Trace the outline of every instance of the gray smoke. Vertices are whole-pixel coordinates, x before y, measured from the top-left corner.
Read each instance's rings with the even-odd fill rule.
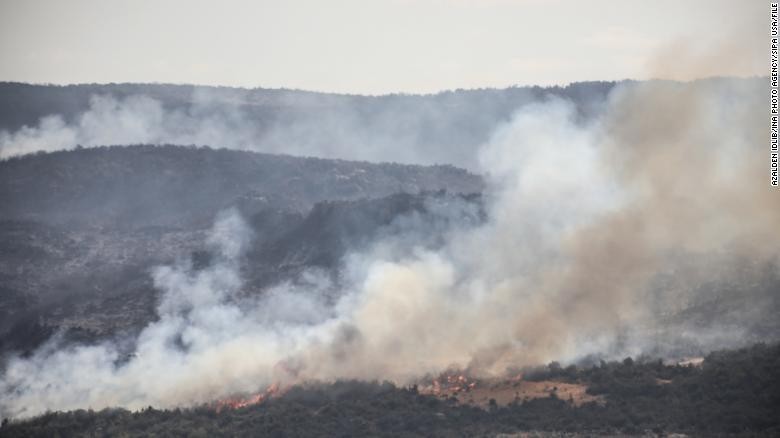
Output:
[[[238,264],[252,234],[234,211],[224,213],[214,226],[210,240],[219,255],[213,265],[199,272],[186,263],[155,269],[154,281],[163,294],[158,310],[159,318],[140,334],[136,356],[123,363],[112,344],[57,349],[54,343],[28,359],[11,360],[0,385],[3,414],[16,417],[34,415],[50,409],[192,405],[239,392],[256,391],[273,382],[290,383],[310,379],[363,378],[407,382],[454,365],[484,376],[504,373],[507,368],[558,360],[572,361],[592,353],[635,354],[691,342],[704,349],[746,342],[747,329],[715,320],[703,325],[663,319],[672,311],[698,299],[739,300],[745,291],[734,265],[761,263],[777,271],[780,248],[780,197],[769,186],[762,130],[763,84],[758,81],[711,80],[691,83],[651,82],[616,88],[602,117],[584,122],[569,101],[554,99],[523,107],[478,150],[479,165],[488,178],[488,222],[469,228],[456,227],[445,232],[445,244],[437,248],[400,244],[389,237],[363,252],[345,257],[335,301],[324,299],[335,286],[317,272],[307,273],[303,282],[278,285],[260,297],[242,297]],[[707,284],[730,284],[710,298]],[[737,315],[736,322],[761,316],[750,312]],[[657,339],[660,325],[666,327],[660,348]]]
[[[91,97],[89,109],[78,115],[73,123],[66,123],[61,115],[52,115],[42,118],[36,127],[24,127],[13,133],[0,131],[0,159],[38,151],[70,150],[77,146],[88,147],[119,144],[192,144],[201,145],[218,144],[230,148],[243,149],[250,148],[258,136],[255,127],[236,106],[224,105],[219,113],[208,110],[213,103],[208,91],[200,90],[193,93],[193,107],[187,110],[175,110],[165,109],[160,101],[143,95],[135,95],[119,100],[110,95],[96,95]]]
[[[0,159],[41,151],[51,151],[108,145],[153,144],[202,145],[260,152],[379,162],[398,162],[412,164],[453,164],[473,168],[476,146],[485,140],[495,125],[509,114],[515,106],[532,101],[531,96],[522,99],[523,92],[513,91],[513,103],[503,103],[501,95],[488,105],[468,95],[412,98],[388,96],[371,98],[313,94],[302,92],[283,93],[268,101],[261,101],[248,90],[216,90],[195,87],[185,106],[169,107],[164,102],[141,94],[120,98],[109,95],[92,95],[88,110],[74,115],[70,123],[61,115],[45,116],[34,126],[25,126],[13,132],[0,131]],[[474,108],[463,102],[474,102]]]

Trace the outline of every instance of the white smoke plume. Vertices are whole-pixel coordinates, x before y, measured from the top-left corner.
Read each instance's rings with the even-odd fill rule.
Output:
[[[0,159],[42,151],[68,150],[80,146],[85,148],[110,145],[147,144],[203,145],[223,148],[326,158],[414,164],[450,164],[474,169],[476,146],[485,141],[495,125],[508,116],[515,107],[533,101],[532,92],[522,89],[506,91],[507,97],[499,93],[491,100],[477,92],[447,93],[436,96],[394,96],[372,97],[325,95],[304,92],[260,91],[197,87],[183,97],[180,105],[141,94],[119,97],[108,94],[91,95],[88,108],[69,117],[56,114],[43,117],[37,124],[12,131],[0,131]],[[597,98],[593,98],[588,104],[595,107],[603,98]]]
[[[489,180],[487,223],[473,228],[449,230],[445,246],[435,250],[417,247],[401,251],[391,242],[378,242],[371,250],[345,258],[336,302],[326,300],[324,291],[335,287],[314,273],[307,281],[310,287],[281,284],[257,298],[242,297],[238,263],[251,234],[235,212],[226,212],[216,223],[210,239],[219,256],[211,266],[198,272],[186,264],[158,268],[154,273],[155,285],[163,292],[157,320],[140,333],[136,355],[123,362],[111,345],[42,349],[31,358],[11,360],[0,384],[3,415],[22,417],[56,409],[193,405],[235,393],[255,391],[274,382],[345,378],[390,379],[402,384],[454,365],[485,375],[501,374],[509,367],[575,359],[596,352],[640,353],[650,348],[650,332],[674,303],[692,299],[702,280],[730,277],[729,268],[743,259],[777,266],[780,247],[780,196],[768,186],[767,160],[762,141],[762,83],[747,81],[714,80],[683,84],[656,81],[617,88],[603,117],[585,123],[577,117],[571,103],[559,99],[524,107],[479,150],[480,165]],[[718,345],[743,339],[741,334],[716,323],[705,331],[693,326],[673,335]],[[680,287],[655,290],[665,275]],[[683,259],[697,273],[673,272]],[[728,293],[740,296],[738,285]]]
[[[66,123],[62,116],[55,114],[42,118],[36,127],[25,126],[15,132],[0,131],[0,159],[38,151],[70,150],[78,146],[87,147],[121,144],[192,144],[203,145],[218,144],[228,148],[245,149],[254,144],[258,136],[252,124],[247,121],[244,114],[233,106],[231,111],[222,111],[217,114],[207,111],[211,101],[207,91],[200,91],[193,94],[194,106],[190,111],[165,109],[160,101],[143,95],[133,95],[120,100],[108,94],[91,96],[89,109],[78,115],[73,123]]]

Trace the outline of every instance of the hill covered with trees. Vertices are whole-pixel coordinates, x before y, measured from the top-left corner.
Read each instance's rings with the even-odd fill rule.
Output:
[[[514,87],[503,89],[458,90],[426,95],[398,95],[366,96],[320,93],[296,90],[254,89],[163,84],[88,84],[61,86],[14,83],[0,83],[0,156],[4,156],[4,148],[23,153],[41,148],[45,150],[111,144],[197,144],[290,155],[412,164],[449,164],[473,170],[477,169],[478,150],[502,124],[509,122],[518,108],[551,99],[565,99],[572,102],[581,117],[592,117],[600,112],[615,82],[582,82],[563,87]]]
[[[29,155],[0,161],[0,364],[5,353],[30,351],[61,330],[76,340],[95,340],[140,329],[154,316],[157,294],[148,271],[153,267],[191,256],[199,266],[209,261],[206,234],[218,212],[234,208],[249,224],[254,234],[243,268],[247,281],[246,294],[259,293],[270,284],[290,278],[310,266],[336,270],[340,258],[348,251],[367,244],[382,233],[391,233],[394,220],[415,213],[432,233],[438,220],[447,220],[445,204],[480,206],[480,196],[459,196],[482,191],[482,178],[452,166],[421,166],[342,161],[263,154],[251,152],[175,146],[130,146],[93,148]],[[430,209],[434,204],[442,206],[439,212]]]

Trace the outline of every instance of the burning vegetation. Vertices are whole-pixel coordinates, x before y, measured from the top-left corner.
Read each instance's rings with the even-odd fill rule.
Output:
[[[481,389],[490,388],[490,383],[482,379],[473,379],[466,373],[445,373],[418,385],[404,388],[388,383],[345,381],[268,388],[253,396],[237,397],[217,411],[213,405],[165,410],[155,409],[52,412],[32,419],[7,421],[0,429],[0,437],[56,436],[411,436],[495,436],[502,433],[547,436],[556,431],[554,436],[666,436],[675,433],[698,436],[778,436],[780,428],[777,369],[780,359],[780,346],[759,344],[751,348],[710,353],[700,366],[665,363],[661,360],[627,360],[567,369],[565,376],[557,366],[519,379],[508,377],[505,385],[531,386],[551,391],[544,396],[510,401],[505,405],[497,399],[484,409],[449,397],[443,398],[446,391],[460,388],[458,395],[476,396]],[[601,400],[571,403],[561,394],[574,383],[587,388],[586,393]],[[425,394],[425,389],[434,387],[433,381],[438,381],[439,395]]]
[[[289,388],[289,386],[285,387],[280,386],[278,383],[274,383],[262,391],[254,394],[246,395],[238,395],[221,399],[213,403],[213,407],[218,413],[226,409],[238,409],[253,405],[260,404],[269,399],[278,397],[284,394]]]
[[[434,377],[426,377],[406,389],[422,395],[435,397],[452,403],[475,406],[486,409],[496,405],[505,407],[511,403],[526,402],[535,399],[553,397],[565,400],[576,407],[589,402],[604,403],[604,397],[589,393],[587,384],[567,381],[562,377],[539,380],[525,380],[522,373],[504,377],[481,378],[472,376],[469,370],[449,369]],[[282,385],[275,382],[259,392],[247,394],[238,394],[215,401],[211,405],[217,413],[230,409],[238,409],[261,404],[271,399],[282,397],[294,386],[306,388],[316,386],[316,382]]]
[[[438,376],[430,379],[424,379],[421,385],[417,385],[420,393],[444,397],[450,397],[462,393],[466,393],[475,389],[478,383],[478,379],[470,377],[464,372],[456,370],[449,370],[442,373]]]

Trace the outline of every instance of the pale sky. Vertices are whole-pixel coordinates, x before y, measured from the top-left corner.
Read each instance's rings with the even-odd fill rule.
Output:
[[[215,1],[185,0],[0,0],[0,80],[48,83],[166,82],[253,87],[289,88],[365,94],[434,92],[447,89],[562,84],[578,81],[658,77],[681,79],[718,75],[768,75],[769,2],[762,0],[652,0],[295,0]]]

